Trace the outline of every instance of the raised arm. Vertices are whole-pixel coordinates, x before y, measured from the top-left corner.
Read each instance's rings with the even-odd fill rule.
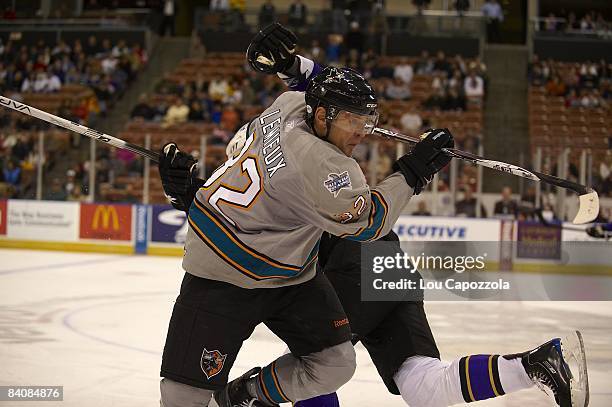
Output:
[[[247,61],[255,71],[267,74],[277,74],[292,91],[305,91],[310,79],[317,75],[324,67],[316,62],[302,56],[295,54],[297,42],[297,38],[294,33],[276,22],[264,28],[257,33],[251,42],[247,50]]]

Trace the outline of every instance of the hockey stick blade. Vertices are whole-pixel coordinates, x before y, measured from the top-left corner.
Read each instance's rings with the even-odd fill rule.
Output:
[[[598,195],[596,191],[593,190],[590,192],[579,196],[579,209],[573,221],[573,224],[582,224],[589,223],[596,219],[599,213],[599,199]]]
[[[105,143],[115,147],[128,150],[150,159],[154,162],[159,162],[160,157],[158,153],[109,135],[90,128],[80,124],[60,117],[14,100],[0,95],[0,105],[41,120]]]

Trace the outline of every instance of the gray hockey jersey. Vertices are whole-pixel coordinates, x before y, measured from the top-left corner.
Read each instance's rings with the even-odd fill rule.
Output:
[[[371,191],[357,162],[332,144],[313,135],[304,118],[306,107],[303,92],[288,91],[282,94],[261,115],[239,130],[246,139],[244,146],[210,176],[203,187],[198,191],[189,211],[189,228],[186,241],[183,267],[187,272],[200,277],[227,282],[245,288],[277,287],[305,282],[314,276],[316,264],[319,240],[323,231],[347,238],[362,241],[376,240],[390,231],[413,192],[401,174],[395,172]]]

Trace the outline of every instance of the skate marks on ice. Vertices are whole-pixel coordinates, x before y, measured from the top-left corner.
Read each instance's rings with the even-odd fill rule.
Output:
[[[168,320],[181,282],[180,257],[119,256],[12,250],[0,250],[3,259],[0,270],[0,385],[18,384],[63,385],[65,398],[61,403],[46,402],[45,406],[97,406],[140,407],[158,405],[158,373]],[[612,364],[612,303],[439,303],[425,305],[444,360],[475,353],[509,353],[528,349],[568,330],[579,329],[584,333],[591,383],[591,406],[612,406],[612,391],[608,389],[612,377],[609,371]],[[364,348],[357,345],[358,369],[353,379],[339,391],[342,406],[405,406],[400,397],[390,395],[380,380]],[[285,346],[264,327],[259,327],[245,344],[230,375],[236,377],[252,366],[266,363],[284,351]],[[494,400],[476,403],[483,406],[552,406],[550,400],[538,390],[534,389]]]

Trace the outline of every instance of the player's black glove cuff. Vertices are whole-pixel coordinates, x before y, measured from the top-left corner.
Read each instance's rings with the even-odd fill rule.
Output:
[[[179,210],[187,212],[199,188],[203,185],[205,181],[196,177],[197,166],[197,162],[194,157],[178,150],[176,144],[171,142],[163,146],[160,153],[159,170],[164,192],[170,200],[173,207]]]
[[[258,72],[269,74],[283,73],[293,66],[296,58],[295,53],[297,42],[297,38],[293,32],[284,27],[277,22],[267,26],[258,32],[251,42],[247,50],[247,58],[248,62],[253,69]]]
[[[421,136],[421,141],[415,145],[411,152],[403,156],[392,165],[395,172],[401,172],[404,176],[408,185],[414,189],[414,194],[418,195],[433,178],[434,174],[441,170],[450,162],[451,158],[440,150],[443,148],[454,148],[454,138],[448,129],[432,129]]]

